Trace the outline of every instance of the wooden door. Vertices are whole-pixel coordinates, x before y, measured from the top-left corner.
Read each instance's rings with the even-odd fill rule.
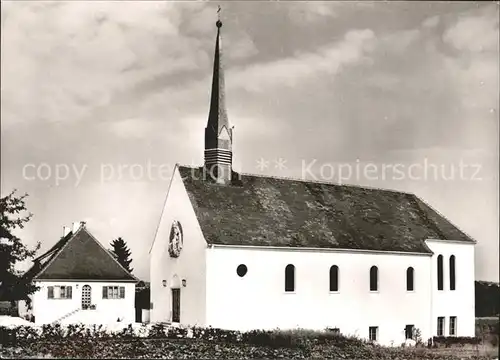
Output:
[[[177,289],[172,289],[172,322],[180,323],[180,290],[179,288]]]

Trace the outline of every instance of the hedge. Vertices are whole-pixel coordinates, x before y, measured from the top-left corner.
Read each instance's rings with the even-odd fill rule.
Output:
[[[300,329],[294,330],[277,330],[273,331],[259,330],[242,332],[212,328],[187,327],[176,327],[160,323],[135,327],[131,325],[116,331],[110,331],[103,326],[67,325],[47,325],[40,327],[21,326],[13,329],[0,326],[0,358],[39,358],[43,357],[60,358],[142,358],[226,359],[243,358],[267,359],[274,358],[299,359],[320,358],[330,359],[381,360],[421,360],[425,359],[442,360],[456,360],[463,357],[459,354],[440,354],[438,350],[422,348],[389,348],[376,345],[359,339],[330,332],[312,331]],[[478,354],[473,359],[489,359]]]
[[[432,340],[434,345],[439,347],[440,346],[450,347],[451,346],[460,345],[464,346],[465,345],[478,345],[481,343],[481,339],[477,337],[458,337],[452,336],[448,337],[440,336],[436,336],[432,338]]]
[[[52,325],[44,325],[40,327],[21,326],[13,328],[0,327],[0,344],[7,346],[15,346],[39,340],[59,341],[65,339],[132,339],[137,338],[164,339],[184,339],[188,338],[236,344],[240,343],[251,344],[258,346],[285,347],[293,348],[298,347],[303,348],[313,345],[329,344],[341,347],[352,346],[357,346],[367,343],[354,337],[349,337],[330,332],[312,331],[299,329],[295,330],[255,330],[244,332],[214,328],[188,327],[173,327],[163,323],[156,323],[151,326],[142,325],[139,329],[134,329],[131,324],[119,331],[110,331],[101,325],[86,326],[82,324],[62,326],[58,324]]]

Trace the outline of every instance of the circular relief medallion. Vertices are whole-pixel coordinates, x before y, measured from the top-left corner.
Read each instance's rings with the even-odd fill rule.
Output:
[[[176,258],[179,256],[182,249],[183,243],[183,236],[182,227],[179,221],[174,220],[171,228],[169,242],[169,253],[171,257]]]

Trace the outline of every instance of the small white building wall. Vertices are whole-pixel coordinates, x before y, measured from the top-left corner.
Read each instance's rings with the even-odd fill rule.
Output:
[[[426,242],[429,247],[434,253],[432,257],[432,276],[431,280],[432,300],[432,316],[431,323],[433,336],[437,335],[437,317],[445,317],[445,322],[444,335],[449,337],[449,322],[450,316],[457,316],[457,336],[475,336],[475,292],[474,283],[475,279],[474,266],[474,244],[466,244],[457,242],[438,240],[427,240]],[[443,290],[438,290],[437,269],[437,259],[439,255],[443,255]],[[449,260],[451,255],[455,255],[455,277],[456,285],[454,291],[450,290],[450,273]]]
[[[92,317],[92,321],[101,324],[115,323],[119,317],[123,323],[135,323],[135,283],[125,282],[65,281],[37,281],[36,284],[41,288],[32,295],[33,314],[35,317],[35,323],[40,324],[44,324],[51,323],[58,320],[77,309],[82,309],[81,301],[82,297],[82,289],[85,284],[91,286],[91,303],[96,305],[96,310],[82,311],[77,312],[63,321],[73,323],[88,322],[90,317]],[[48,286],[72,286],[72,299],[48,299]],[[125,286],[125,299],[102,299],[102,286]]]
[[[302,250],[279,250],[270,248],[216,247],[207,250],[207,324],[216,327],[239,330],[285,328],[304,328],[322,330],[328,327],[338,327],[341,333],[368,338],[369,326],[379,326],[379,343],[399,345],[405,341],[404,325],[413,325],[420,330],[424,341],[430,336],[430,317],[431,305],[429,281],[430,277],[430,256],[366,252]],[[285,267],[289,264],[295,265],[295,293],[284,293]],[[339,266],[339,293],[329,293],[329,272],[332,265]],[[379,268],[379,292],[371,293],[369,289],[369,270],[374,264]],[[406,269],[411,266],[415,269],[414,292],[406,292]],[[249,272],[243,277],[237,276],[236,269],[239,264],[245,264]]]
[[[151,298],[152,308],[150,314],[151,322],[172,322],[172,309],[171,288],[180,287],[180,323],[186,325],[194,325],[203,326],[205,322],[205,251],[207,246],[188,195],[179,172],[176,166],[171,182],[159,226],[150,254],[150,264]],[[178,258],[171,258],[168,251],[169,238],[172,224],[174,220],[180,221],[183,231],[183,248]],[[182,286],[182,279],[186,279],[186,287]],[[163,280],[166,280],[166,287],[163,286]]]

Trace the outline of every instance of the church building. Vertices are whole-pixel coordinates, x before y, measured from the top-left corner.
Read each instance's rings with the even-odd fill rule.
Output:
[[[232,168],[233,131],[226,110],[221,42],[222,22],[218,20],[210,107],[205,134],[205,161],[199,168],[176,165],[150,252],[151,284],[151,321],[239,330],[299,328],[321,330],[328,328],[388,345],[399,345],[419,332],[424,341],[433,336],[474,336],[475,327],[474,302],[474,241],[426,203],[413,194],[396,191],[236,173]]]

